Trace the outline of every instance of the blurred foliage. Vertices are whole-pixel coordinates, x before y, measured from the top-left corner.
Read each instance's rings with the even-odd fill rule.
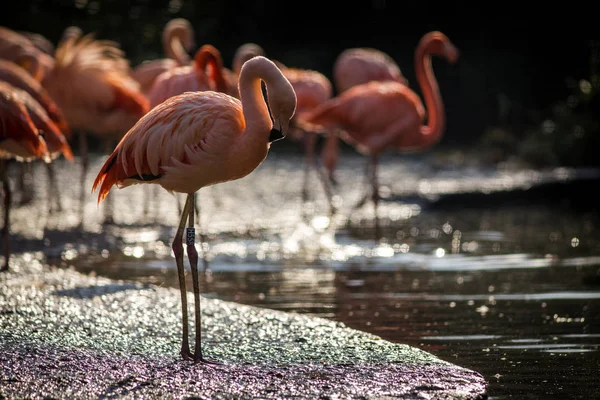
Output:
[[[500,116],[499,121],[486,128],[478,142],[484,161],[488,163],[496,163],[506,161],[515,155],[521,161],[535,167],[567,166],[580,167],[600,165],[600,158],[596,155],[600,146],[600,124],[598,117],[600,110],[600,70],[600,41],[590,41],[589,73],[579,79],[570,76],[564,81],[568,93],[566,97],[554,102],[545,110],[531,110],[532,121],[519,129],[515,129]],[[502,115],[502,101],[498,106]]]
[[[590,41],[590,73],[579,80],[572,77],[567,78],[566,83],[570,93],[567,97],[553,104],[545,115],[544,120],[528,132],[519,147],[518,154],[525,161],[537,166],[561,165],[566,166],[600,166],[600,157],[596,154],[600,148],[600,123],[598,119],[598,114],[600,110],[600,76],[599,72],[600,60],[600,41]]]

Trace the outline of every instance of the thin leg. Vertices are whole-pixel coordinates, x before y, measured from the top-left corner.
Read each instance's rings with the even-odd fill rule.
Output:
[[[380,227],[379,223],[378,212],[378,202],[379,198],[377,168],[378,159],[376,154],[373,154],[370,159],[371,167],[371,172],[372,194],[372,198],[374,210],[375,234],[375,240],[378,241],[381,237]]]
[[[317,158],[313,156],[314,162],[314,166],[316,169],[318,174],[326,196],[330,213],[330,216],[334,216],[337,211],[333,203],[333,192],[330,183],[329,177],[323,167],[319,165]]]
[[[17,191],[21,193],[19,203],[23,205],[30,203],[33,199],[33,183],[32,185],[33,176],[32,178],[33,163],[29,162],[19,162],[20,172],[19,177],[17,181]]]
[[[182,345],[180,354],[184,360],[192,360],[192,354],[189,347],[189,333],[188,320],[187,293],[185,277],[185,271],[183,261],[183,248],[182,241],[183,231],[191,206],[191,196],[189,196],[183,209],[181,220],[174,240],[172,246],[173,251],[176,259],[180,288],[182,308]]]
[[[310,167],[316,163],[314,154],[314,150],[315,138],[308,133],[303,131],[302,136],[302,142],[304,149],[305,158],[304,167],[304,172],[302,194],[302,202],[303,206],[308,201],[309,197],[309,187]]]
[[[47,195],[49,203],[49,212],[51,213],[55,211],[62,212],[62,207],[60,195],[60,191],[58,189],[54,167],[53,163],[45,163],[48,176],[48,193]]]
[[[371,159],[367,159],[365,166],[364,176],[365,180],[364,182],[365,192],[364,196],[358,201],[354,207],[354,209],[357,209],[362,207],[369,199],[369,192],[367,188],[369,187],[371,172],[372,162],[371,164]]]
[[[194,206],[190,207],[188,228],[186,234],[186,245],[187,253],[192,273],[194,297],[195,321],[195,331],[196,333],[195,342],[194,363],[207,363],[212,364],[213,362],[207,360],[202,356],[201,325],[200,289],[198,267],[198,254],[195,245],[194,210],[195,212],[196,196],[196,192],[192,195],[188,195],[188,202],[191,197],[193,200]]]
[[[0,268],[0,272],[9,270],[10,246],[9,240],[10,218],[11,193],[6,168],[6,160],[0,160],[0,179],[2,179],[3,188],[4,206],[4,226],[2,229],[2,233],[4,248],[4,254],[5,258],[4,265]]]

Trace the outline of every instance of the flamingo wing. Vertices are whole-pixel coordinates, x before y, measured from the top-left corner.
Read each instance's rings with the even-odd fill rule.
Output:
[[[25,105],[17,94],[15,94],[15,88],[11,85],[5,82],[0,82],[0,157],[7,158],[20,157],[25,159],[36,158],[44,158],[48,156],[48,150],[45,142],[32,120]]]
[[[5,81],[18,88],[24,90],[28,93],[43,107],[50,118],[67,138],[71,137],[71,131],[68,123],[62,111],[39,82],[32,77],[24,70],[16,64],[10,61],[4,60],[0,60],[0,81]]]
[[[66,139],[54,122],[50,119],[45,109],[27,92],[21,89],[15,88],[13,93],[21,102],[25,107],[29,116],[37,129],[43,136],[51,157],[53,157],[61,153],[70,161],[74,161],[74,157],[71,148]]]

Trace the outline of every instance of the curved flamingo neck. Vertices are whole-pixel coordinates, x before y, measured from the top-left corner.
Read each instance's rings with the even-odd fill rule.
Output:
[[[435,143],[440,139],[445,128],[445,113],[443,101],[440,93],[438,84],[433,71],[430,51],[427,41],[418,46],[415,52],[415,65],[416,77],[423,94],[425,104],[427,113],[427,124],[421,127],[421,133],[423,137],[420,147],[425,147]]]
[[[209,67],[209,71],[208,75],[210,80],[214,82],[216,86],[216,90],[222,92],[227,92],[228,87],[223,66],[222,58],[220,53],[214,46],[208,45],[204,45],[196,54],[194,62],[197,69],[202,71],[206,71],[206,68]]]
[[[183,43],[185,36],[189,34],[184,26],[176,26],[168,30],[167,29],[163,35],[163,44],[165,55],[169,58],[173,59],[181,66],[187,65],[192,61],[186,50]]]
[[[268,88],[270,82],[272,73],[269,73],[262,59],[252,59],[246,62],[241,70],[238,83],[240,98],[243,108],[243,112],[246,123],[247,130],[251,129],[256,132],[263,132],[268,135],[272,127],[272,123],[266,103],[262,93],[261,83],[261,79],[264,80]],[[247,137],[252,135],[243,135]]]

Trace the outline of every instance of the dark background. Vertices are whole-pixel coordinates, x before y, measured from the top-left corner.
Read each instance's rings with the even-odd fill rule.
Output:
[[[260,1],[189,0],[99,1],[83,0],[55,1],[23,0],[4,3],[0,24],[16,30],[25,30],[42,34],[55,44],[66,26],[77,25],[86,33],[95,31],[98,38],[118,40],[134,67],[145,59],[162,57],[161,31],[168,20],[175,17],[188,18],[194,26],[197,47],[209,42],[221,50],[226,66],[230,66],[234,50],[245,42],[256,42],[266,50],[268,56],[291,66],[318,70],[331,79],[332,66],[338,54],[348,47],[374,47],[384,51],[396,60],[415,91],[421,95],[414,73],[414,49],[422,35],[432,30],[443,31],[461,51],[458,64],[451,65],[442,60],[434,60],[434,69],[446,107],[447,129],[440,146],[478,146],[489,152],[492,161],[499,161],[514,153],[540,165],[552,164],[587,165],[600,163],[593,150],[599,145],[598,103],[600,44],[600,31],[591,3],[558,3],[553,7],[547,3],[505,2],[449,2],[376,0],[348,2],[314,1]],[[591,93],[582,92],[579,84],[582,79],[592,83]],[[556,125],[551,131],[543,123],[549,120]]]

